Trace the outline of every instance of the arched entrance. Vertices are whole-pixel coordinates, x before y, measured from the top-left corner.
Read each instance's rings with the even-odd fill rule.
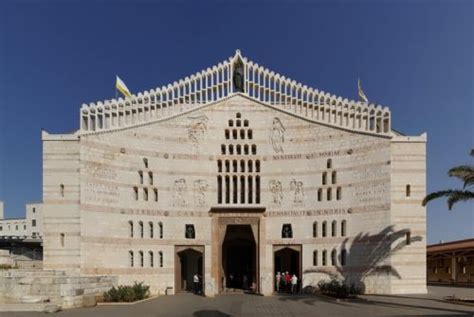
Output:
[[[181,292],[185,291],[190,292],[194,291],[194,287],[193,278],[196,273],[200,276],[200,282],[198,288],[202,294],[203,292],[204,278],[203,269],[204,247],[198,246],[175,246],[175,284],[176,292]]]
[[[222,261],[224,285],[224,290],[229,291],[239,290],[246,291],[255,291],[257,280],[257,264],[256,241],[252,231],[251,225],[227,225],[226,231],[222,247]]]
[[[301,267],[302,263],[301,258],[301,245],[282,245],[273,247],[274,255],[274,279],[279,271],[282,275],[285,271],[286,272],[291,275],[295,274],[298,279],[298,286],[297,288],[299,291],[302,277],[301,272],[302,272]],[[274,287],[275,289],[276,280],[274,280]],[[281,291],[288,291],[289,287],[288,289]]]

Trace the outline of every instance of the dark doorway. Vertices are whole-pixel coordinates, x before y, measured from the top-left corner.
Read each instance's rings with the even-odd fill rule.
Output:
[[[256,251],[256,244],[251,225],[227,225],[226,232],[222,248],[222,258],[224,287],[227,291],[232,290],[256,291],[256,264],[257,260]]]
[[[300,290],[302,274],[301,276],[301,246],[298,245],[294,246],[274,246],[274,277],[275,279],[274,288],[276,292],[276,276],[279,272],[283,277],[283,274],[287,272],[291,277],[294,273],[298,279],[297,290],[298,291]],[[285,292],[290,290],[290,287],[285,287],[286,284],[282,281],[280,289],[281,292]]]
[[[198,251],[194,248],[186,248],[183,250],[179,251],[179,249],[183,249],[185,247],[181,247],[176,250],[176,261],[177,259],[176,268],[176,291],[179,292],[181,291],[194,292],[198,291],[199,295],[203,293],[203,252]],[[194,275],[197,273],[199,276],[199,285],[195,285],[193,281]]]

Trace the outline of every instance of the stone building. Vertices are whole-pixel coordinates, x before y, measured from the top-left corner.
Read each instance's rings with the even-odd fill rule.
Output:
[[[85,275],[117,275],[119,283],[146,282],[156,293],[177,292],[190,289],[194,273],[202,275],[203,291],[208,297],[230,289],[248,288],[268,296],[274,292],[275,273],[287,271],[300,277],[301,287],[312,286],[336,273],[370,293],[426,293],[426,241],[425,208],[420,205],[425,193],[426,135],[406,136],[391,129],[390,109],[382,106],[349,100],[307,87],[248,60],[237,51],[235,55],[217,65],[172,84],[126,98],[85,105],[80,109],[80,129],[72,134],[42,133],[43,151],[44,268],[65,270]]]

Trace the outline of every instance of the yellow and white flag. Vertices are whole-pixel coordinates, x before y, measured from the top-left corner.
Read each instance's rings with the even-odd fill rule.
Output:
[[[116,89],[126,97],[130,97],[131,95],[130,91],[129,90],[123,81],[117,76],[116,77]]]
[[[361,101],[367,103],[368,103],[368,99],[364,92],[363,92],[360,81],[360,78],[358,78],[358,91],[359,101]]]

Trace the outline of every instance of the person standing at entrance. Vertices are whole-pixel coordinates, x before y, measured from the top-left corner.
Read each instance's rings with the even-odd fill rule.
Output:
[[[197,272],[193,277],[193,286],[194,294],[198,294],[199,292],[199,284],[200,280],[199,275]]]
[[[293,294],[297,291],[297,287],[298,279],[296,275],[294,273],[293,276],[291,278],[291,291]]]
[[[276,285],[275,284],[276,292],[278,292],[279,294],[280,290],[281,276],[280,272],[277,272],[275,281]]]
[[[286,287],[285,292],[289,293],[291,290],[291,280],[292,278],[288,271],[286,271],[285,274],[285,285]]]

